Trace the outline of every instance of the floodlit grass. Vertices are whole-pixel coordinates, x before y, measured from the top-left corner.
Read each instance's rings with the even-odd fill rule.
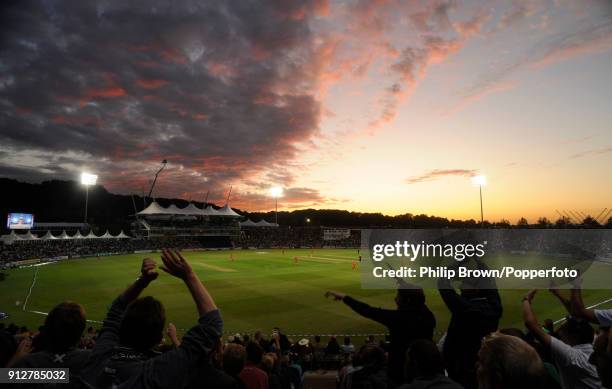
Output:
[[[185,252],[193,267],[215,299],[222,312],[226,333],[249,332],[259,329],[269,332],[277,325],[290,334],[331,334],[384,332],[384,327],[356,315],[344,304],[325,299],[322,294],[329,289],[341,291],[376,306],[394,308],[394,290],[361,290],[359,271],[353,271],[351,264],[358,257],[357,250],[318,249],[312,250],[252,250]],[[28,310],[46,312],[59,302],[66,300],[77,301],[85,307],[88,319],[102,320],[111,301],[138,276],[141,261],[145,254],[128,255],[72,260],[39,267],[37,278],[27,306]],[[8,270],[6,281],[0,281],[0,310],[11,315],[4,323],[13,322],[35,328],[42,324],[44,316],[24,311],[15,302],[23,302],[32,283],[35,268]],[[168,320],[186,330],[197,320],[195,307],[185,286],[178,280],[162,272],[160,276],[143,294],[158,297],[166,307]],[[502,295],[504,306],[503,327],[522,327],[520,309],[523,290],[503,290]],[[540,320],[547,318],[557,319],[565,315],[561,305],[546,291],[542,291],[535,299],[534,306]],[[427,300],[437,319],[437,333],[443,332],[448,324],[449,315],[436,290],[427,290]],[[612,296],[612,291],[586,290],[584,294],[586,304],[593,304]],[[159,254],[148,254],[160,263]],[[296,265],[293,259],[296,255],[302,259]],[[235,260],[229,261],[232,253]]]

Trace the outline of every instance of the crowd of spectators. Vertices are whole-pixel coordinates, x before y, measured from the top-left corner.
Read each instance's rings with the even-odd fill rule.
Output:
[[[334,240],[324,240],[324,236],[323,229],[319,227],[280,227],[278,228],[248,228],[241,231],[239,239],[235,242],[235,246],[246,248],[304,248],[323,247],[354,248],[359,247],[361,235],[359,230],[351,230],[349,236],[346,238]]]
[[[450,322],[442,338],[434,344],[436,319],[428,306],[423,290],[403,283],[395,298],[396,309],[374,308],[340,292],[328,291],[325,296],[341,302],[358,314],[385,325],[389,331],[389,337],[379,342],[372,336],[357,347],[348,336],[340,340],[332,337],[325,343],[319,336],[294,342],[276,327],[269,338],[260,332],[222,337],[223,321],[212,296],[179,252],[163,249],[160,266],[150,258],[143,259],[140,277],[124,290],[112,303],[100,329],[87,328],[85,308],[75,302],[61,302],[49,312],[43,326],[33,333],[26,328],[11,326],[0,329],[0,366],[37,368],[66,367],[70,369],[70,387],[95,388],[196,388],[297,389],[302,387],[304,370],[337,369],[337,388],[405,389],[432,388],[461,389],[612,388],[612,310],[585,309],[579,284],[566,293],[555,289],[549,290],[568,311],[568,318],[557,328],[549,321],[542,323],[537,319],[532,304],[538,291],[530,291],[520,302],[526,328],[498,328],[503,305],[493,281],[485,288],[465,280],[458,290],[444,280],[438,281],[439,292],[450,313]],[[160,270],[181,280],[192,296],[199,319],[180,339],[173,324],[166,326],[166,311],[161,302],[152,296],[139,297],[160,275]],[[171,341],[164,344],[164,331]],[[599,325],[597,332],[590,323]]]
[[[141,239],[131,238],[66,239],[44,240],[18,241],[11,244],[0,244],[0,263],[34,259],[75,258],[90,256],[133,253],[138,251],[159,250],[165,247],[170,247],[180,249],[197,249],[207,247],[207,243],[219,243],[218,247],[229,246],[229,239],[214,240],[191,236],[176,236],[170,237]]]
[[[160,250],[165,247],[172,247],[180,250],[187,249],[214,248],[270,248],[329,247],[348,248],[359,247],[360,236],[359,231],[352,231],[348,238],[330,241],[323,240],[322,230],[318,228],[300,228],[282,227],[280,228],[269,228],[247,229],[243,230],[238,237],[233,238],[221,236],[216,237],[180,236],[171,236],[144,238],[126,238],[120,239],[114,238],[27,240],[17,240],[11,244],[0,244],[0,264],[24,260],[36,259],[77,258],[89,256],[132,253],[140,251],[153,250]]]

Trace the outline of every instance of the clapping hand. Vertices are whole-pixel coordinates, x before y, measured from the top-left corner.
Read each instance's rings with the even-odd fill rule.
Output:
[[[156,270],[157,265],[155,261],[150,258],[144,258],[141,267],[141,278],[148,283],[149,283],[157,278],[159,274]]]
[[[161,269],[171,275],[181,279],[185,280],[190,276],[194,274],[192,269],[190,265],[182,255],[177,251],[175,250],[163,249],[161,258],[164,264]]]

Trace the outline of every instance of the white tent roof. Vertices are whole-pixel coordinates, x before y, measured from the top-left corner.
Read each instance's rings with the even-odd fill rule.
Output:
[[[240,215],[233,210],[227,203],[224,207],[220,208],[217,212],[217,214],[221,216],[240,217]]]
[[[270,227],[275,225],[271,223],[270,223],[263,219],[258,222],[255,223],[256,226],[261,227]]]
[[[36,240],[40,239],[29,230],[28,230],[26,234],[25,234],[20,237],[24,240]]]
[[[126,234],[125,234],[123,230],[121,230],[121,232],[115,237],[118,238],[129,238],[131,237]]]
[[[180,209],[181,213],[182,213],[186,215],[204,215],[204,214],[203,210],[199,208],[192,203],[190,203],[187,207]]]
[[[205,215],[218,215],[219,213],[219,211],[215,209],[212,205],[207,205],[203,211],[204,216]]]
[[[81,239],[85,238],[80,231],[81,230],[77,230],[77,232],[71,237],[74,239]]]
[[[116,238],[110,234],[108,230],[101,236],[99,237],[102,238]]]
[[[173,204],[166,208],[162,207],[157,202],[153,202],[146,208],[136,214],[139,215],[173,215],[196,216],[224,216],[237,217],[241,216],[237,213],[227,204],[223,207],[217,210],[211,205],[206,206],[204,209],[200,209],[192,203],[182,209]]]
[[[179,209],[176,205],[172,204],[170,206],[166,208],[167,212],[173,214],[184,214],[183,210]]]
[[[58,238],[54,236],[51,232],[52,231],[47,231],[45,235],[40,238],[40,239],[47,240],[58,239]]]
[[[91,239],[95,239],[99,238],[98,236],[94,234],[92,230],[89,230],[91,231],[87,234],[89,235],[84,236],[84,238]]]
[[[148,207],[141,211],[136,214],[141,215],[146,215],[165,214],[172,214],[172,212],[169,212],[167,208],[160,206],[157,202],[153,201]]]
[[[243,227],[253,227],[258,225],[252,221],[253,220],[248,219],[245,221],[240,223],[240,226]]]
[[[65,230],[64,229],[58,238],[59,239],[72,239],[72,237],[67,234]]]

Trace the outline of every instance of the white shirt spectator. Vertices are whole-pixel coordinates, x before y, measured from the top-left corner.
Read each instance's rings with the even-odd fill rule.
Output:
[[[612,309],[595,309],[594,312],[596,318],[601,326],[612,326]]]
[[[589,358],[593,351],[593,344],[582,344],[571,347],[557,338],[551,337],[551,356],[559,372],[562,388],[567,389],[580,389],[584,388],[593,389],[598,389],[602,388],[595,366],[589,363]]]
[[[351,354],[355,352],[355,346],[352,344],[347,344],[349,345],[343,344],[339,347],[341,347],[342,353],[347,354],[347,353]]]

